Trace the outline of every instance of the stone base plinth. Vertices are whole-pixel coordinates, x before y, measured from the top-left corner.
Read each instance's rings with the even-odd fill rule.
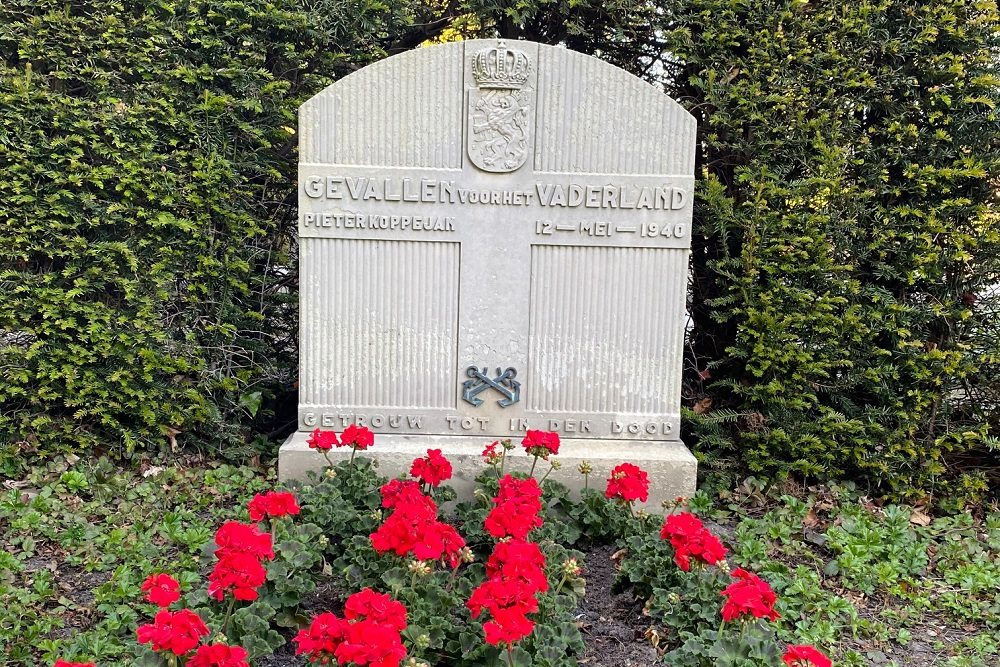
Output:
[[[672,501],[679,496],[690,498],[696,490],[697,461],[683,443],[582,439],[562,439],[558,457],[561,467],[548,477],[560,481],[576,492],[584,487],[584,476],[576,469],[582,460],[589,461],[593,469],[589,477],[589,486],[603,491],[611,468],[623,462],[630,462],[647,471],[650,478],[650,496],[646,506],[651,509],[659,508],[664,500]],[[357,455],[377,458],[380,472],[389,477],[408,473],[413,459],[425,455],[427,449],[440,449],[453,465],[454,477],[446,483],[454,488],[461,498],[471,496],[475,479],[486,467],[481,454],[489,439],[481,437],[377,434],[372,449]],[[321,471],[327,464],[320,453],[307,447],[308,432],[296,432],[279,448],[278,481],[304,480],[308,470]],[[532,458],[519,446],[508,454],[506,470],[526,472],[530,469]],[[350,449],[333,449],[329,454],[334,463],[350,455]],[[549,467],[544,461],[539,461],[535,477],[540,477]]]

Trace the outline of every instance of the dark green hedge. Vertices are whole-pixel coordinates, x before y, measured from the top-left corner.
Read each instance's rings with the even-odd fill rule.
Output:
[[[357,67],[383,54],[377,47],[380,33],[409,20],[400,7],[360,2],[308,2],[322,13],[310,21],[301,3],[279,0],[6,0],[0,4],[0,432],[0,471],[14,472],[36,456],[95,447],[123,452],[180,442],[208,444],[230,453],[248,440],[250,418],[277,391],[293,389],[295,360],[295,301],[289,221],[294,219],[295,115],[298,104],[346,68]]]
[[[280,411],[251,421],[259,401],[293,392],[295,275],[282,271],[291,261],[295,106],[341,72],[430,38],[498,34],[556,43],[597,55],[663,86],[699,118],[698,192],[691,286],[692,328],[686,377],[689,443],[708,459],[746,473],[855,477],[881,491],[926,495],[949,491],[956,501],[983,493],[998,459],[988,428],[998,402],[996,295],[1000,240],[994,201],[999,161],[997,15],[993,0],[758,0],[550,0],[367,3],[342,0],[68,2],[8,0],[0,8],[0,326],[0,467],[36,454],[110,444],[126,450],[178,440],[223,445],[280,428]]]
[[[699,117],[705,151],[701,154],[692,300],[695,328],[691,349],[692,434],[702,447],[721,446],[757,472],[793,471],[809,477],[850,476],[870,481],[881,490],[925,495],[948,489],[956,500],[986,491],[985,469],[998,463],[985,427],[994,406],[968,392],[973,383],[989,383],[996,343],[979,335],[996,324],[996,314],[981,305],[983,293],[998,282],[1000,229],[993,204],[1000,151],[998,140],[997,14],[994,2],[881,0],[874,2],[723,2],[697,0],[678,4],[666,34],[677,57],[676,92]]]

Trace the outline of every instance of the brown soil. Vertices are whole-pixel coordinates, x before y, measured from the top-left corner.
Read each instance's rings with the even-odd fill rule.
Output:
[[[616,567],[611,558],[615,548],[611,546],[600,546],[587,551],[585,561],[586,593],[577,610],[577,618],[585,637],[586,652],[579,664],[589,667],[650,667],[661,664],[656,651],[644,637],[650,621],[642,614],[644,601],[635,597],[631,591],[615,592],[612,587],[616,574]]]

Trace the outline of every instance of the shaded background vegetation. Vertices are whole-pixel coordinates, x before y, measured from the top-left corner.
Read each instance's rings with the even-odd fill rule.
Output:
[[[296,349],[294,231],[295,108],[331,81],[372,61],[432,40],[495,35],[559,44],[608,60],[663,88],[698,117],[700,140],[686,372],[686,440],[717,471],[856,478],[880,492],[961,504],[1000,483],[996,445],[988,428],[997,418],[997,273],[1000,242],[994,204],[998,156],[996,2],[964,0],[791,1],[695,0],[525,0],[521,2],[373,0],[85,0],[78,2],[7,0],[0,9],[0,469],[12,476],[34,461],[58,453],[109,449],[121,455],[186,445],[236,460],[270,453],[294,420]]]

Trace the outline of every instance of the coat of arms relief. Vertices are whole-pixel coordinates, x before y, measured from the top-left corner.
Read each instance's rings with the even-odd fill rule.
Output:
[[[470,91],[468,153],[473,164],[484,171],[498,173],[514,171],[524,164],[528,156],[530,124],[529,108],[532,92],[527,86],[531,72],[531,64],[527,54],[519,50],[508,47],[501,41],[497,46],[484,49],[476,53],[472,60],[472,75],[478,88]]]

